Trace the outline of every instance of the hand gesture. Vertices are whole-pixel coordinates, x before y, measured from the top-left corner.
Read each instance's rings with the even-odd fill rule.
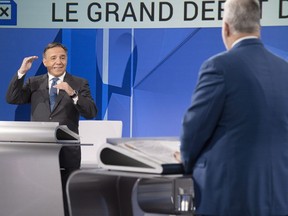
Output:
[[[31,67],[34,60],[38,59],[38,56],[31,56],[29,57],[25,57],[22,62],[22,64],[18,71],[18,72],[22,74],[26,74],[27,72]]]
[[[67,82],[62,82],[54,86],[55,88],[63,90],[70,96],[72,96],[74,93],[74,91],[71,87]]]

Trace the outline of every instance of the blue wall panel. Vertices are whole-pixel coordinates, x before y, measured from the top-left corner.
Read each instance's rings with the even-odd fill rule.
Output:
[[[89,80],[89,84],[91,89],[91,94],[94,99],[96,99],[96,93],[97,95],[96,87],[97,85],[102,86],[102,83],[97,83],[96,77],[99,72],[97,63],[97,59],[96,52],[97,46],[96,44],[98,31],[91,29],[83,29],[79,30],[75,29],[76,30],[63,30],[62,37],[62,43],[66,45],[68,49],[69,56],[68,57],[68,62],[67,71],[72,74],[76,76],[82,77]],[[102,40],[101,43],[102,45]]]
[[[216,53],[224,49],[220,39],[219,29],[171,29],[168,31],[164,29],[160,32],[160,37],[155,36],[159,43],[152,45],[148,51],[146,46],[149,46],[149,40],[145,40],[145,34],[150,33],[142,31],[140,36],[141,40],[141,46],[146,47],[145,52],[141,54],[141,48],[138,49],[139,59],[150,59],[143,56],[153,54],[153,50],[164,50],[167,52],[160,52],[157,59],[152,58],[150,62],[153,66],[151,71],[136,71],[147,75],[135,86],[135,97],[133,114],[134,118],[133,125],[133,136],[175,136],[179,135],[181,124],[183,114],[189,103],[198,76],[197,72],[203,60]],[[145,65],[141,65],[139,60],[138,68],[149,68]],[[160,43],[161,41],[169,41],[169,43]],[[135,33],[136,41],[138,35]],[[178,35],[178,37],[173,37],[173,35]],[[165,48],[169,44],[169,49]]]
[[[119,120],[123,120],[123,134],[129,137],[131,126],[130,128],[131,98],[133,82],[133,64],[132,60],[134,60],[132,47],[133,43],[133,37],[131,29],[114,29],[109,31],[109,47],[108,80],[109,84],[108,89],[109,89],[108,96],[108,110],[107,115],[108,119]]]
[[[83,77],[89,80],[92,95],[99,109],[99,113],[96,119],[123,120],[123,136],[178,136],[180,132],[182,117],[191,100],[191,96],[197,80],[199,68],[204,60],[217,53],[225,50],[221,40],[221,28],[147,29],[17,29],[0,28],[0,67],[2,78],[0,88],[0,102],[1,106],[0,121],[13,120],[28,120],[30,111],[29,106],[19,106],[6,104],[5,95],[10,80],[20,66],[23,57],[38,54],[39,58],[34,64],[28,76],[47,72],[42,64],[42,51],[46,44],[53,41],[63,42],[69,48],[68,71],[72,74]],[[288,43],[287,39],[288,31],[288,26],[276,27],[262,27],[262,38],[265,45],[268,49],[287,60],[288,60]]]
[[[6,103],[5,96],[10,81],[13,75],[14,76],[21,65],[23,58],[27,56],[36,55],[40,58],[34,62],[33,66],[27,75],[30,76],[41,73],[40,71],[45,72],[42,67],[42,55],[44,46],[51,41],[54,41],[59,35],[59,29],[51,29],[47,30],[35,29],[12,29],[0,28],[0,68],[1,73],[0,98],[1,109],[0,116],[0,121],[17,120],[26,120],[30,119],[30,106],[23,105],[19,106],[15,105],[10,105]]]

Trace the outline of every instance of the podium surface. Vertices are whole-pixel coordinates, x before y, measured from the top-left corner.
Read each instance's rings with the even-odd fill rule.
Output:
[[[24,143],[0,142],[0,203],[1,215],[26,216],[52,216],[50,215],[60,216],[64,216],[63,206],[63,202],[61,184],[61,179],[59,167],[59,160],[58,156],[61,146],[60,144],[42,143],[32,143],[34,144]]]
[[[10,216],[64,216],[62,191],[60,170],[59,163],[59,152],[63,145],[79,145],[76,137],[69,144],[69,139],[75,135],[65,128],[56,131],[59,127],[58,123],[46,122],[0,122],[0,207],[1,215]],[[63,143],[60,141],[63,136]]]

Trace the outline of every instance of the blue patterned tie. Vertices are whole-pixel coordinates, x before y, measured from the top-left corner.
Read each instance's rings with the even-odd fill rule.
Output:
[[[57,88],[52,87],[58,83],[56,82],[60,79],[58,77],[54,77],[53,79],[52,77],[52,84],[51,84],[49,96],[50,96],[50,109],[52,113],[53,107],[54,109],[55,102],[57,95]]]

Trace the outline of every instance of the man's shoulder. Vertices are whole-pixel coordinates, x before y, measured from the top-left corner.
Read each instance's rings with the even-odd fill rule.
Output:
[[[204,61],[203,65],[210,66],[208,65],[212,66],[213,65],[214,67],[218,65],[220,66],[221,65],[225,62],[231,57],[228,56],[232,55],[227,51],[223,51],[223,52],[218,53],[210,57],[205,61]]]
[[[87,78],[86,80],[85,78],[70,74],[71,73],[66,73],[65,78],[65,79],[69,79],[74,81],[77,82],[87,82]]]
[[[47,79],[47,74],[39,74],[41,75],[37,75],[29,77],[30,81],[34,81],[32,82],[37,81],[41,81],[45,79]]]
[[[224,58],[225,58],[230,55],[229,51],[224,51],[219,53],[218,53],[214,55],[207,59],[209,60],[206,61],[220,60]]]

